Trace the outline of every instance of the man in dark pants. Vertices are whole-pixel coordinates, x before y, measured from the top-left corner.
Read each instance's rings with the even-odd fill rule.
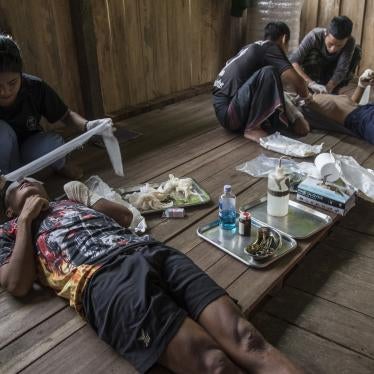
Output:
[[[355,40],[351,35],[353,25],[351,20],[345,16],[339,16],[333,18],[327,28],[315,28],[306,35],[299,46],[291,55],[290,60],[297,72],[301,75],[308,85],[311,90],[316,93],[337,93],[340,88],[346,85],[352,78],[355,70],[361,59],[361,48],[355,45]]]
[[[40,182],[28,179],[9,185],[4,200],[7,216],[12,219],[0,227],[0,285],[16,296],[25,295],[32,287],[35,279],[54,289],[58,295],[69,300],[71,306],[83,315],[98,335],[144,374],[157,362],[174,372],[183,373],[301,373],[285,356],[267,342],[243,316],[235,304],[219,286],[182,253],[147,236],[139,237],[126,230],[132,220],[132,213],[123,206],[109,201],[89,192],[86,186],[79,182],[67,189],[70,200],[50,202],[47,194]]]
[[[287,88],[296,93],[301,97],[307,99],[309,95],[306,84],[293,68],[286,55],[290,33],[288,26],[282,22],[271,22],[265,27],[264,40],[250,44],[242,48],[237,55],[228,61],[215,80],[213,90],[213,103],[218,120],[223,127],[233,131],[243,131],[246,138],[258,142],[260,138],[268,134],[261,126],[267,121],[272,125],[281,112],[280,118],[284,123],[289,124],[284,112],[288,114],[284,100],[282,84],[287,84]],[[303,118],[289,118],[294,132],[299,135],[306,135],[310,128]]]

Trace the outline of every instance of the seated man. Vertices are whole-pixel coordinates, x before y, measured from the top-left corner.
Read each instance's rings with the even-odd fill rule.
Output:
[[[335,93],[340,88],[348,84],[349,80],[352,79],[354,72],[361,58],[361,48],[355,45],[355,40],[351,35],[353,23],[347,16],[339,16],[333,18],[327,28],[315,28],[306,35],[297,49],[290,55],[290,60],[296,70],[303,78],[307,83],[309,88],[316,93]]]
[[[12,219],[0,228],[0,284],[15,296],[25,295],[31,288],[35,279],[55,290],[58,295],[70,300],[70,305],[83,315],[98,335],[140,371],[144,373],[157,362],[173,371],[183,373],[242,373],[246,372],[287,373],[301,372],[289,360],[267,342],[242,315],[235,304],[221,288],[182,253],[146,236],[139,237],[126,230],[132,219],[131,213],[121,205],[109,201],[89,192],[86,186],[78,182],[66,186],[65,190],[70,197],[80,201],[67,200],[51,203],[41,183],[26,177],[22,182],[13,182],[6,191],[4,201],[7,216]]]
[[[261,126],[267,121],[272,125],[277,125],[278,108],[281,112],[285,111],[282,82],[287,82],[290,90],[294,91],[301,97],[308,98],[308,89],[302,78],[293,68],[286,55],[290,33],[288,26],[282,22],[271,22],[265,28],[264,41],[259,41],[243,47],[238,54],[228,61],[215,80],[213,90],[213,103],[217,118],[222,126],[233,131],[243,131],[246,138],[258,142],[260,138],[268,134]],[[308,124],[304,121],[297,118],[289,118],[294,131],[297,135],[306,135],[309,130]],[[281,118],[287,125],[287,118]]]
[[[318,94],[313,95],[313,101],[305,106],[310,109],[343,126],[349,130],[354,134],[368,141],[369,143],[374,144],[374,104],[367,104],[361,106],[358,104],[362,96],[366,86],[370,85],[374,85],[374,70],[367,69],[360,77],[356,88],[352,96],[342,95]]]

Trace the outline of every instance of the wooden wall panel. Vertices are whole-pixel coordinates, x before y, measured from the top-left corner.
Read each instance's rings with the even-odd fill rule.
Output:
[[[331,19],[335,16],[339,15],[340,5],[340,0],[321,0],[319,4],[318,21],[317,25],[321,27],[326,27]]]
[[[65,0],[54,1],[50,0],[35,0],[31,2],[26,0],[0,0],[0,10],[1,14],[0,25],[2,30],[12,34],[21,47],[24,61],[24,70],[29,73],[38,76],[49,83],[73,110],[83,113],[82,98],[74,38],[71,21],[69,1]]]
[[[304,2],[301,13],[300,28],[300,40],[310,31],[316,26],[318,22],[319,0],[304,0]]]
[[[341,0],[340,10],[340,14],[348,16],[353,22],[353,31],[352,33],[356,40],[356,44],[361,44],[362,38],[362,33],[364,25],[363,18],[364,20],[365,6],[366,0]],[[373,13],[370,17],[373,18]]]
[[[374,25],[374,0],[366,0],[366,5],[364,17],[363,21],[364,27],[362,35],[362,39],[361,43],[363,52],[363,54],[360,66],[360,73],[367,68],[371,68],[374,69],[374,37],[373,33]]]

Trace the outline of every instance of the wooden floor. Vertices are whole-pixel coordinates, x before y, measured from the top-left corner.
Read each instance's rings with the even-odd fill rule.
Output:
[[[260,154],[264,149],[238,136],[226,132],[218,126],[212,110],[210,95],[201,95],[191,99],[126,120],[126,127],[142,132],[143,136],[122,145],[125,163],[126,178],[120,178],[113,175],[104,151],[88,145],[73,156],[85,168],[87,176],[97,174],[113,186],[129,185],[147,181],[163,181],[171,172],[180,177],[186,175],[194,178],[212,195],[212,204],[203,207],[190,209],[185,219],[167,221],[158,215],[149,217],[148,222],[152,235],[184,252],[233,296],[269,340],[312,373],[374,373],[374,297],[374,252],[374,208],[361,200],[357,207],[331,230],[318,234],[310,240],[299,242],[297,250],[264,271],[250,269],[197,237],[195,228],[216,218],[218,197],[224,184],[231,183],[238,197],[238,206],[265,195],[266,181],[235,171],[235,166]],[[68,307],[66,302],[41,289],[37,289],[24,300],[16,300],[0,289],[0,373],[135,373],[134,369],[104,343],[99,341],[89,327]],[[326,134],[319,131],[310,134],[301,140],[308,143],[324,143],[324,150],[332,149],[336,153],[351,155],[367,167],[374,168],[374,148],[361,140],[337,134]],[[54,197],[62,193],[62,179],[50,178],[47,183]]]

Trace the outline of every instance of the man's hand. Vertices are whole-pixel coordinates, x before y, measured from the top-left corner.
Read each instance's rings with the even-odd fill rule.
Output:
[[[21,212],[18,219],[21,221],[31,222],[39,216],[40,212],[48,209],[49,205],[49,204],[48,200],[37,195],[33,195],[29,197],[28,197],[25,202]]]
[[[366,69],[363,74],[359,77],[358,85],[359,87],[364,88],[370,85],[371,86],[373,86],[374,84],[374,71],[371,69]]]
[[[308,88],[312,90],[315,93],[325,94],[328,93],[327,89],[324,85],[316,83],[315,81],[312,81],[308,83]]]
[[[91,208],[96,202],[102,198],[102,197],[95,193],[90,191],[86,185],[79,181],[72,181],[65,184],[63,188],[69,200],[77,201]]]

